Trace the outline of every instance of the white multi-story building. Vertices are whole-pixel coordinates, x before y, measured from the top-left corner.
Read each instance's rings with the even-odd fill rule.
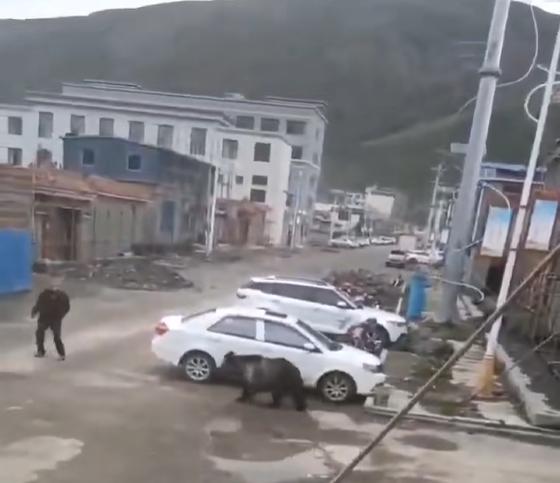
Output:
[[[320,101],[268,97],[260,100],[247,99],[239,94],[228,94],[223,97],[200,96],[147,90],[134,84],[99,81],[85,81],[80,83],[64,83],[60,93],[44,92],[29,92],[22,105],[0,105],[0,162],[24,166],[40,161],[50,160],[59,167],[63,166],[63,137],[69,134],[125,138],[136,142],[167,148],[216,165],[219,169],[219,196],[265,203],[269,208],[269,239],[274,244],[285,244],[293,231],[293,223],[297,224],[296,239],[304,237],[310,225],[320,172],[327,121],[324,114],[325,104]]]

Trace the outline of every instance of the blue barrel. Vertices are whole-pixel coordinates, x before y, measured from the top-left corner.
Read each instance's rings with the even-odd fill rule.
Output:
[[[425,274],[419,271],[412,276],[409,283],[409,295],[406,316],[407,320],[412,321],[421,320],[426,307],[426,291],[428,284],[427,278]]]
[[[32,244],[30,231],[22,230],[1,229],[0,232],[0,295],[5,295],[32,290]]]

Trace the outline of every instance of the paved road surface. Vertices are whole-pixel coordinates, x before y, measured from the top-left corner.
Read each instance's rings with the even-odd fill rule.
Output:
[[[152,328],[161,315],[179,310],[195,310],[231,300],[233,289],[251,274],[281,273],[320,276],[332,269],[345,267],[381,269],[387,248],[373,248],[336,254],[310,250],[290,258],[259,256],[252,260],[223,265],[199,263],[185,273],[196,282],[198,289],[171,293],[143,293],[108,290],[75,283],[69,287],[73,294],[73,311],[66,322],[65,336],[70,358],[64,363],[56,363],[52,350],[49,359],[32,359],[32,323],[21,314],[26,302],[0,302],[4,316],[0,328],[0,483],[156,483],[199,482],[218,483],[286,483],[323,481],[353,455],[380,426],[356,406],[339,410],[312,399],[309,413],[300,414],[287,407],[275,412],[265,407],[235,404],[237,389],[221,385],[201,386],[185,383],[176,370],[163,366],[150,355],[149,344]],[[490,481],[494,483],[558,482],[558,448],[480,435],[443,431],[407,423],[376,451],[349,481],[356,482],[374,481],[415,483]]]

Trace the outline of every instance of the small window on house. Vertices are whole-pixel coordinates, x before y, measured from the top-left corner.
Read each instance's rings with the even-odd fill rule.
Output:
[[[23,127],[23,121],[21,117],[14,117],[10,116],[9,118],[8,116],[8,134],[13,135],[22,135]]]
[[[167,233],[174,233],[175,217],[175,202],[171,201],[163,201],[161,208],[160,231]]]
[[[70,122],[70,132],[74,135],[81,135],[85,133],[85,116],[79,115],[71,115]]]
[[[256,175],[252,177],[252,184],[254,185],[267,186],[268,182],[268,177],[266,176],[262,176]]]
[[[303,147],[301,146],[292,146],[292,151],[291,158],[299,160],[303,158]]]
[[[311,176],[309,179],[309,186],[311,190],[315,189],[316,185],[317,179],[315,176]]]
[[[250,116],[237,116],[236,121],[236,127],[243,129],[254,129],[255,121],[254,117]]]
[[[18,148],[8,148],[8,164],[14,166],[21,166],[22,164],[22,149]]]
[[[158,136],[157,145],[163,147],[168,148],[172,148],[173,144],[174,131],[174,127],[170,125],[158,125]]]
[[[225,159],[237,159],[238,155],[238,148],[239,144],[237,140],[228,139],[224,139],[222,146],[222,157]]]
[[[268,143],[255,143],[254,152],[254,161],[265,162],[269,162],[270,160],[271,145]]]
[[[87,166],[91,166],[95,164],[95,152],[91,149],[84,149],[82,152],[82,165]]]
[[[280,122],[278,119],[270,118],[262,118],[261,121],[261,129],[262,131],[273,132],[278,132],[279,130],[279,126]]]
[[[114,137],[114,119],[110,118],[100,118],[99,123],[99,134],[100,136],[109,137]]]
[[[191,129],[190,144],[190,155],[199,155],[204,156],[206,149],[206,144],[207,130],[203,128],[195,128],[197,127]]]
[[[260,202],[264,203],[266,200],[266,191],[261,189],[251,189],[250,194],[250,201],[256,202]]]
[[[219,185],[223,185],[224,183],[224,176],[223,174],[219,174],[218,177],[217,181]]]
[[[314,152],[316,153],[313,153],[313,160],[314,164],[318,164],[319,162],[319,157],[318,153]]]
[[[39,116],[38,135],[41,138],[52,138],[53,132],[53,121],[54,117],[52,112],[39,112]]]
[[[143,143],[145,134],[145,123],[138,121],[129,121],[129,140],[134,142]]]
[[[242,185],[244,182],[244,177],[239,175],[235,177],[235,181],[237,185]]]
[[[302,121],[289,120],[288,122],[287,120],[287,134],[294,135],[301,135],[305,134],[306,128],[306,122]]]
[[[127,169],[133,171],[137,171],[141,170],[142,164],[142,159],[140,155],[136,154],[133,154],[128,156]]]

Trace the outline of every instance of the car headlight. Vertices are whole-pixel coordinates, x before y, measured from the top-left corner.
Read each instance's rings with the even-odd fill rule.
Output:
[[[363,369],[367,371],[375,373],[379,372],[379,365],[370,364],[368,363],[364,363],[363,365]]]

